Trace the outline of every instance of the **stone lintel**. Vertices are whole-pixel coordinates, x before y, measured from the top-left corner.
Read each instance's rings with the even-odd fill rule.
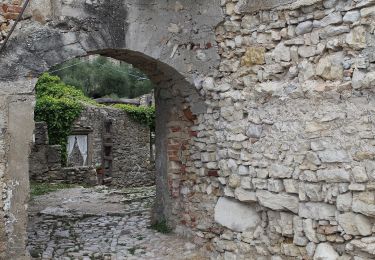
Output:
[[[314,4],[320,0],[240,0],[236,6],[237,11],[241,13],[252,13],[257,12],[262,10],[279,9],[296,9],[303,6],[308,6]]]

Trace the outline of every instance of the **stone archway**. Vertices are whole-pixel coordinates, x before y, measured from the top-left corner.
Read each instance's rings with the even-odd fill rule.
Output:
[[[185,174],[177,174],[177,178],[162,183],[169,188],[170,196],[166,198],[170,216],[178,216],[176,229],[182,233],[194,234],[195,242],[209,242],[219,259],[228,258],[285,259],[351,258],[355,256],[373,258],[375,202],[374,191],[375,172],[374,123],[374,33],[375,9],[373,1],[329,0],[214,0],[210,1],[130,0],[35,0],[27,19],[22,21],[4,52],[0,54],[0,181],[3,198],[0,214],[0,258],[15,258],[14,254],[24,252],[23,237],[24,228],[27,185],[27,144],[30,140],[32,129],[33,86],[37,75],[56,64],[72,58],[97,53],[126,60],[134,64],[138,59],[149,65],[149,74],[159,71],[170,77],[164,84],[154,74],[154,80],[162,83],[158,95],[166,100],[182,100],[177,110],[165,103],[175,117],[197,115],[191,134],[198,138],[191,138]],[[165,121],[164,134],[177,137],[186,136],[170,117],[171,121]],[[7,17],[12,17],[18,9],[6,3]],[[171,162],[171,167],[160,163],[161,168],[172,174],[177,165]],[[207,109],[202,105],[196,92],[203,95]],[[253,214],[249,222],[242,220]]]
[[[192,181],[186,173],[194,170],[194,165],[190,159],[194,149],[193,139],[196,134],[193,125],[198,124],[200,115],[206,112],[206,106],[193,84],[218,64],[218,55],[212,46],[215,39],[214,28],[221,18],[221,10],[218,5],[205,4],[198,6],[194,2],[184,5],[167,1],[127,1],[113,0],[102,3],[98,1],[45,1],[41,0],[32,2],[29,12],[30,19],[21,22],[21,27],[17,29],[7,47],[6,51],[0,54],[0,59],[5,61],[0,63],[0,82],[2,97],[1,103],[2,123],[4,125],[2,155],[2,174],[1,178],[4,210],[1,214],[0,235],[2,243],[1,248],[2,255],[17,259],[25,259],[25,249],[28,191],[29,187],[27,157],[33,129],[33,112],[34,97],[33,90],[38,75],[55,65],[76,57],[98,54],[110,57],[130,63],[144,71],[158,87],[155,92],[157,105],[157,137],[156,144],[158,148],[156,161],[157,175],[157,204],[155,212],[156,218],[165,218],[172,227],[180,223],[184,212],[180,188],[185,185],[186,196],[192,192]],[[205,17],[205,12],[217,17]],[[205,31],[200,28],[210,28]]]
[[[138,54],[127,51],[115,50],[101,50],[94,53],[129,62],[145,71],[157,86],[155,92],[157,112],[156,131],[156,183],[157,187],[156,204],[153,218],[167,220],[170,226],[174,226],[178,223],[181,204],[179,196],[181,186],[189,164],[191,140],[196,134],[192,127],[196,121],[197,115],[205,111],[206,106],[193,86],[176,71],[168,66]],[[28,184],[27,165],[23,165],[23,161],[27,157],[28,149],[27,144],[31,142],[33,123],[33,109],[34,97],[32,91],[30,93],[20,96],[11,101],[9,109],[9,126],[10,144],[7,170],[12,172],[8,175],[8,199],[9,211],[5,216],[11,232],[8,233],[9,239],[8,253],[15,257],[19,257],[22,251],[15,250],[26,241],[24,231],[27,219],[25,208],[28,200]],[[31,87],[36,79],[12,82],[20,87],[27,85]],[[14,217],[14,222],[10,220]]]

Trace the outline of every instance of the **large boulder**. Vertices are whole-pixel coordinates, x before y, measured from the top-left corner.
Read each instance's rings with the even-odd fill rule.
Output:
[[[253,205],[245,204],[229,198],[221,197],[217,202],[215,209],[215,215],[214,217],[216,222],[234,231],[241,232],[250,229],[255,228],[259,224],[261,220],[258,214],[255,209],[255,204]]]

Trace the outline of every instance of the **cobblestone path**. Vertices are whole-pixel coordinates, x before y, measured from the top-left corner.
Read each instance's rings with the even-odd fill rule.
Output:
[[[163,234],[149,228],[150,222],[150,210],[152,206],[155,193],[154,188],[145,188],[129,189],[124,191],[108,189],[104,187],[88,188],[75,188],[62,190],[35,197],[31,201],[29,211],[29,219],[28,234],[29,238],[28,249],[33,259],[108,259],[112,260],[131,259],[206,259],[200,251],[190,242],[171,234]]]

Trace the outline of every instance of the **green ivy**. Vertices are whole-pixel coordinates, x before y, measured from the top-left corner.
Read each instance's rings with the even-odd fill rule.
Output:
[[[45,72],[38,80],[36,87],[36,95],[37,99],[43,97],[48,96],[56,98],[69,98],[73,100],[91,104],[97,104],[95,101],[89,98],[84,95],[83,91],[77,89],[73,86],[66,85],[64,82],[62,82],[58,76],[53,76]]]
[[[168,234],[168,233],[172,232],[172,230],[168,225],[166,221],[167,220],[160,220],[162,221],[158,221],[154,223],[150,226],[150,228],[155,230],[159,232],[164,234]]]
[[[83,92],[65,84],[56,76],[52,76],[45,72],[39,79],[36,85],[36,95],[37,97],[35,109],[35,121],[44,121],[48,124],[49,143],[52,145],[61,145],[62,164],[66,165],[66,152],[67,138],[70,134],[73,123],[79,116],[83,108],[83,103],[92,103],[93,101],[84,96]]]
[[[152,107],[140,106],[138,107],[133,105],[121,104],[115,104],[117,105],[113,105],[113,107],[120,109],[124,111],[134,120],[140,123],[149,127],[151,131],[155,131],[155,107],[151,106]]]
[[[48,126],[49,144],[54,145],[61,145],[62,164],[66,165],[67,156],[66,152],[67,138],[71,132],[71,128],[74,122],[79,116],[83,110],[84,104],[89,104],[99,106],[101,106],[93,100],[85,96],[82,91],[72,86],[67,85],[57,76],[53,76],[45,72],[38,80],[36,87],[36,96],[37,98],[35,110],[35,121],[42,121],[46,122]],[[123,110],[134,120],[148,126],[152,132],[155,130],[155,107],[136,106],[121,104],[116,104],[113,107]]]

